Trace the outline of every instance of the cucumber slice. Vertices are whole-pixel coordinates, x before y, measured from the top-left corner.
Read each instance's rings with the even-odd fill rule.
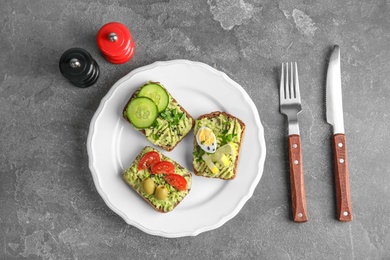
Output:
[[[150,127],[154,123],[157,118],[158,114],[158,110],[157,106],[153,100],[149,98],[145,97],[137,97],[130,101],[127,107],[125,112],[127,117],[132,124],[136,127],[141,129]]]
[[[141,88],[137,96],[138,97],[147,97],[153,100],[156,104],[158,108],[158,112],[161,112],[165,110],[169,103],[169,96],[165,89],[161,86],[159,84],[153,83],[149,83],[151,84],[147,84],[142,87]]]

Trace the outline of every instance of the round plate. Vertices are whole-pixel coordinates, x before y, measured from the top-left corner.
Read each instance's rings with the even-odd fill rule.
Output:
[[[168,237],[194,236],[202,232],[218,228],[236,215],[253,193],[262,175],[266,152],[263,128],[255,105],[243,88],[223,73],[203,63],[184,60],[173,60],[171,61],[157,62],[134,70],[117,82],[102,100],[91,121],[87,144],[89,159],[89,165],[96,188],[108,206],[128,223],[149,234]],[[157,81],[164,85],[171,94],[195,119],[200,115],[216,111],[223,111],[239,118],[246,124],[246,130],[242,145],[236,178],[229,181],[201,177],[193,175],[193,181],[191,190],[181,203],[170,213],[160,213],[156,211],[128,186],[121,178],[123,171],[129,167],[135,158],[145,146],[153,146],[142,134],[134,129],[122,116],[123,109],[133,92],[149,80]],[[169,152],[156,148],[192,172],[193,131],[191,131],[173,151]]]

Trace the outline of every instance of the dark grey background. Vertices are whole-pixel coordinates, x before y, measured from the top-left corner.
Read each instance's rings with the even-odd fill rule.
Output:
[[[250,259],[390,259],[390,203],[389,138],[390,24],[389,1],[250,0],[206,1],[177,0],[165,1],[118,0],[84,1],[43,0],[25,1],[8,0],[0,2],[0,174],[0,259],[7,259]],[[174,59],[187,59],[206,63],[227,74],[247,91],[257,106],[264,129],[267,148],[264,174],[253,195],[236,217],[217,229],[192,237],[169,239],[148,235],[127,224],[107,207],[95,189],[89,169],[86,142],[90,121],[102,98],[115,82],[135,68],[157,61]],[[330,148],[331,127],[325,123],[325,75],[330,49],[335,44],[340,44],[345,124],[347,137],[354,221],[342,224],[336,220],[332,155]],[[286,144],[286,123],[278,108],[278,84],[280,63],[288,61],[298,61],[303,109],[300,117],[309,222],[299,225],[292,222]],[[100,27],[111,21],[123,22],[131,31],[137,50],[132,60],[124,65],[114,65],[106,61],[99,52],[95,38]],[[61,54],[70,47],[86,48],[100,65],[101,75],[96,85],[87,89],[79,89],[70,84],[59,72],[58,63]]]

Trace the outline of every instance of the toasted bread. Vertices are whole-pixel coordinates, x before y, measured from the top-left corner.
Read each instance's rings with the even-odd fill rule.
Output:
[[[192,179],[192,174],[186,169],[179,164],[152,147],[146,146],[138,155],[130,166],[122,175],[123,180],[137,193],[147,202],[149,203],[151,207],[157,211],[162,213],[166,213],[172,211],[185,197],[189,193],[191,189]],[[165,174],[151,174],[150,169],[138,170],[138,164],[143,156],[147,153],[152,151],[157,152],[160,156],[160,161],[167,161],[173,163],[175,168],[175,174],[179,175],[185,178],[186,182],[186,190],[179,190],[169,184],[164,178]],[[156,198],[155,194],[147,194],[145,190],[142,185],[142,181],[147,178],[151,178],[154,182],[156,187],[159,185],[164,185],[168,190],[168,194],[166,198],[162,200]]]
[[[149,81],[134,92],[131,96],[126,104],[123,109],[123,115],[124,119],[130,123],[137,130],[144,134],[147,139],[153,144],[167,151],[172,151],[183,139],[191,130],[193,127],[195,122],[191,115],[186,111],[168,91],[161,83]],[[167,108],[163,111],[158,114],[156,121],[153,125],[147,128],[142,129],[138,128],[131,122],[126,114],[126,110],[130,102],[135,98],[136,98],[141,88],[148,84],[156,84],[160,86],[165,90],[169,97],[169,102]],[[172,113],[175,113],[176,119],[181,118],[178,120],[172,120]]]
[[[245,131],[245,123],[238,118],[225,112],[216,111],[211,113],[202,115],[197,118],[195,122],[194,133],[194,141],[193,164],[194,174],[200,176],[212,178],[217,178],[227,180],[231,180],[235,178],[237,173],[237,168],[243,139]],[[217,153],[219,148],[226,144],[232,145],[234,148],[235,154],[226,154],[225,160],[226,166],[223,162],[213,161],[213,165],[217,168],[212,170],[205,161],[202,156],[205,154],[211,158],[213,158],[213,154],[205,151],[201,148],[196,139],[199,128],[205,126],[212,130],[216,138],[217,144]]]

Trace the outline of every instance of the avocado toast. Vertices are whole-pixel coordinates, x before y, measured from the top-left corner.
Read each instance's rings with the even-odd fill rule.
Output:
[[[157,211],[164,213],[171,211],[181,202],[190,191],[192,182],[192,174],[187,170],[176,162],[161,153],[152,147],[146,146],[135,159],[131,165],[122,175],[123,180],[132,188]]]
[[[211,113],[202,115],[195,121],[194,134],[193,163],[194,173],[195,175],[226,180],[230,180],[236,178],[236,172],[239,159],[240,151],[245,131],[245,126],[244,122],[230,114],[223,112],[216,111]]]
[[[173,150],[176,146],[191,130],[194,125],[194,120],[188,112],[180,105],[178,103],[161,83],[149,81],[134,92],[123,109],[123,117],[132,124],[135,129],[143,133],[148,140],[153,144],[167,151]]]

